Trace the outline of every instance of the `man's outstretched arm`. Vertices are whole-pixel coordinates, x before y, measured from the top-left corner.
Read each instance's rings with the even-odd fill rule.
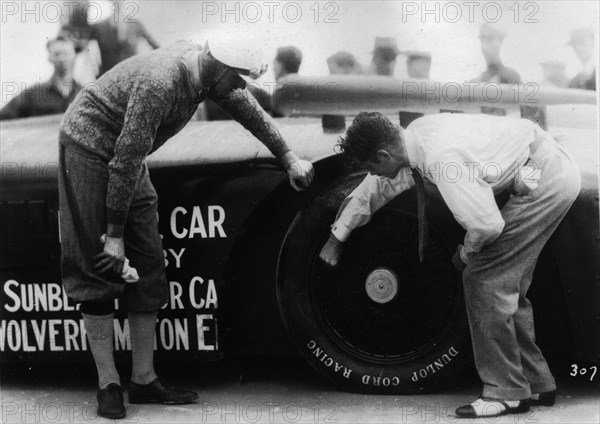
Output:
[[[272,118],[266,113],[247,89],[238,88],[223,95],[215,96],[211,98],[231,116],[248,130],[266,146],[279,160],[283,168],[287,171],[292,187],[298,191],[308,187],[312,182],[314,171],[311,163],[301,159],[290,149],[277,128]]]
[[[352,231],[357,228],[365,225],[370,221],[373,214],[394,198],[414,185],[414,180],[409,168],[400,169],[400,174],[393,180],[382,178],[369,174],[361,183],[346,199],[340,207],[329,238],[323,247],[319,256],[325,263],[331,266],[336,266],[341,258],[344,242],[349,238]]]

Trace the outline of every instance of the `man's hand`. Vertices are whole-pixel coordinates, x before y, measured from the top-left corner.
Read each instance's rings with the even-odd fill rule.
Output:
[[[331,233],[328,240],[321,250],[319,257],[328,265],[332,267],[336,267],[341,258],[342,250],[343,246],[343,242],[340,241]]]
[[[292,163],[287,169],[288,174],[291,186],[297,191],[301,191],[310,186],[312,182],[314,174],[314,170],[312,165],[309,161],[303,160],[299,160]]]
[[[107,235],[104,245],[103,252],[94,257],[95,264],[94,265],[94,271],[101,275],[112,273],[117,276],[120,276],[123,270],[125,259],[125,251],[123,237],[108,237]]]
[[[458,271],[463,272],[467,265],[462,259],[461,256],[461,251],[463,247],[462,243],[461,245],[458,245],[457,249],[452,258],[452,261],[454,266]]]
[[[300,159],[291,151],[289,151],[281,157],[281,163],[288,173],[291,186],[297,191],[305,190],[312,182],[314,174],[314,170],[312,164],[308,161]]]

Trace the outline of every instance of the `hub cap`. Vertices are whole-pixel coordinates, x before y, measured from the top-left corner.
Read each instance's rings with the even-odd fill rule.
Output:
[[[394,299],[394,298],[398,292],[398,281],[396,275],[391,271],[382,267],[381,269],[376,269],[369,274],[366,280],[365,287],[368,297],[375,302],[383,304],[389,302]]]

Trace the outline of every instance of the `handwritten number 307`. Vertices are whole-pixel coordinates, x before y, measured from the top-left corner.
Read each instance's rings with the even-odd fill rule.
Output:
[[[576,364],[571,364],[572,370],[570,374],[573,378],[574,377],[578,375],[584,376],[588,371],[588,368],[583,367],[579,368]],[[590,365],[589,370],[591,374],[590,377],[590,381],[593,381],[597,371],[597,367],[595,366],[591,366]]]

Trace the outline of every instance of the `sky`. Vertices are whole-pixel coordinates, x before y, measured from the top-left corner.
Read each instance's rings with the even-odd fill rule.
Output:
[[[400,50],[413,49],[430,51],[433,57],[431,78],[442,81],[463,81],[472,79],[481,73],[485,67],[477,36],[479,26],[484,22],[492,22],[504,28],[508,33],[501,51],[504,64],[517,70],[525,82],[541,80],[540,62],[550,59],[563,60],[567,65],[567,76],[574,76],[581,65],[567,44],[570,30],[579,27],[592,27],[598,37],[599,1],[496,1],[458,1],[454,2],[434,1],[254,1],[238,2],[175,0],[167,1],[141,0],[135,1],[125,0],[125,14],[130,18],[139,19],[163,46],[184,39],[200,42],[220,31],[234,31],[242,37],[251,37],[263,47],[265,56],[270,63],[280,45],[295,45],[303,51],[304,58],[300,72],[305,75],[324,75],[328,73],[326,58],[337,51],[344,50],[352,52],[364,66],[368,65],[376,36],[396,37]],[[45,50],[45,41],[55,36],[60,26],[56,14],[57,7],[77,0],[43,1],[22,1],[0,0],[2,25],[0,31],[0,81],[3,87],[2,105],[10,98],[4,89],[8,83],[23,86],[48,79],[52,72]],[[93,0],[90,9],[90,21],[110,18],[112,2]],[[405,64],[401,56],[397,63],[395,77],[406,78]],[[270,70],[262,79],[270,82],[273,78]]]

